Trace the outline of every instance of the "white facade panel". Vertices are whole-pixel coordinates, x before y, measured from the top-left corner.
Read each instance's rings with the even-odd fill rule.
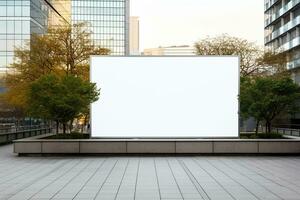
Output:
[[[100,99],[92,105],[91,118],[91,129],[93,137],[122,138],[191,138],[238,137],[238,115],[239,105],[238,101],[239,87],[239,62],[238,57],[125,57],[104,57],[96,56],[91,58],[91,81],[96,83],[98,88],[101,88],[101,92]]]

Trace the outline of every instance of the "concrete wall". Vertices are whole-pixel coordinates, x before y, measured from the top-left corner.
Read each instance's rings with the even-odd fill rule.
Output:
[[[14,152],[20,154],[80,154],[137,154],[141,153],[145,154],[149,153],[156,154],[233,154],[274,154],[272,153],[281,154],[300,154],[300,139],[289,139],[267,140],[251,140],[229,139],[223,140],[211,139],[169,140],[139,139],[141,140],[125,139],[95,139],[73,140],[51,140],[29,139],[24,139],[15,141],[14,142]]]

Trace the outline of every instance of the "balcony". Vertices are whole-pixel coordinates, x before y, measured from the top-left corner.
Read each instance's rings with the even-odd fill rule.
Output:
[[[288,42],[287,42],[279,47],[278,49],[282,50],[283,51],[287,51],[292,49],[300,45],[300,37],[297,37],[292,40]]]
[[[298,25],[300,24],[300,16],[299,16],[295,18],[283,26],[273,32],[269,35],[265,37],[266,43],[267,43],[275,39],[286,32],[292,29]]]
[[[277,1],[278,3],[278,0],[268,0],[267,2],[266,0],[265,6],[265,10],[267,10],[273,6]]]
[[[294,69],[300,67],[300,58],[297,59],[287,63],[287,69],[289,70]]]
[[[269,26],[269,25],[283,15],[299,3],[300,3],[300,0],[293,0],[295,1],[291,1],[280,9],[275,13],[271,15],[268,19],[265,20],[265,27]]]

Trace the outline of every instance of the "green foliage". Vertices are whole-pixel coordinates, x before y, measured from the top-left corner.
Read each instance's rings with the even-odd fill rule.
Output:
[[[300,89],[298,85],[294,83],[291,79],[287,77],[268,76],[266,77],[258,77],[254,79],[246,78],[241,79],[241,88],[240,99],[241,105],[240,107],[241,111],[241,115],[246,118],[252,116],[258,121],[262,121],[263,120],[266,124],[266,132],[270,133],[272,120],[282,112],[287,112],[289,113],[297,111],[298,109],[296,102],[300,97]]]
[[[27,94],[31,83],[43,76],[51,73],[61,76],[72,75],[79,77],[85,80],[89,80],[89,67],[90,55],[106,55],[110,53],[110,50],[94,44],[94,42],[91,38],[91,33],[88,29],[87,25],[83,23],[68,25],[51,27],[47,30],[47,34],[40,35],[34,34],[31,36],[31,40],[24,47],[16,49],[14,53],[14,62],[10,67],[11,71],[5,76],[5,85],[8,89],[5,95],[6,101],[11,105],[26,110],[28,101]]]
[[[251,139],[258,139],[259,138],[258,135],[252,135],[248,138]]]
[[[65,126],[67,122],[73,119],[88,108],[90,104],[98,99],[99,94],[99,90],[97,90],[96,85],[87,81],[85,81],[78,77],[71,75],[59,76],[52,74],[43,76],[31,84],[28,95],[29,105],[28,109],[28,113],[32,116],[38,118],[42,118],[56,121],[64,125],[64,133],[65,131]]]
[[[270,133],[266,134],[258,134],[258,138],[261,139],[280,139],[284,138],[281,134],[275,133]]]
[[[58,134],[44,138],[42,139],[89,139],[90,137],[90,135],[88,134],[76,133],[72,133],[70,134]]]
[[[253,100],[251,95],[253,95],[248,91],[251,89],[253,82],[252,84],[252,79],[247,77],[241,77],[240,80],[240,94],[239,98],[241,103],[240,104],[240,109],[241,113],[240,113],[242,117],[246,119],[250,117],[255,117],[257,120],[258,116],[254,115],[254,113],[250,113],[249,108],[250,104],[251,106],[252,100]]]
[[[280,134],[276,133],[270,133],[266,134],[264,133],[260,133],[258,134],[241,134],[240,137],[242,139],[281,139],[285,138]]]
[[[267,51],[267,50],[258,58],[257,59],[257,64],[262,67],[262,69],[260,75],[262,76],[266,76],[271,75],[279,77],[287,77],[291,75],[291,71],[287,70],[286,64],[288,61],[288,59],[286,58],[290,57],[290,53],[288,52],[279,52],[281,51],[276,52],[272,51]]]

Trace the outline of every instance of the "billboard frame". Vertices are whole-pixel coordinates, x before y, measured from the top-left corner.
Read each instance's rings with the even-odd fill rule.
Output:
[[[115,136],[110,137],[102,136],[104,137],[99,136],[93,137],[92,132],[92,107],[93,107],[91,103],[90,107],[90,118],[89,122],[90,128],[90,135],[92,139],[118,139],[122,140],[126,139],[147,140],[147,139],[160,140],[172,140],[197,139],[239,139],[240,137],[240,119],[241,121],[240,114],[240,67],[241,61],[240,56],[232,55],[194,55],[196,56],[190,55],[186,55],[188,56],[182,55],[183,56],[179,55],[174,56],[170,55],[153,55],[149,56],[143,55],[127,55],[123,56],[115,55],[91,55],[90,58],[90,69],[89,73],[90,79],[91,82],[92,72],[91,67],[92,59],[96,57],[112,57],[119,58],[130,57],[128,58],[135,57],[166,57],[179,57],[186,58],[191,57],[212,58],[238,58],[238,92],[237,96],[238,104],[238,114],[237,112],[238,118],[238,136],[236,137],[113,137]]]

